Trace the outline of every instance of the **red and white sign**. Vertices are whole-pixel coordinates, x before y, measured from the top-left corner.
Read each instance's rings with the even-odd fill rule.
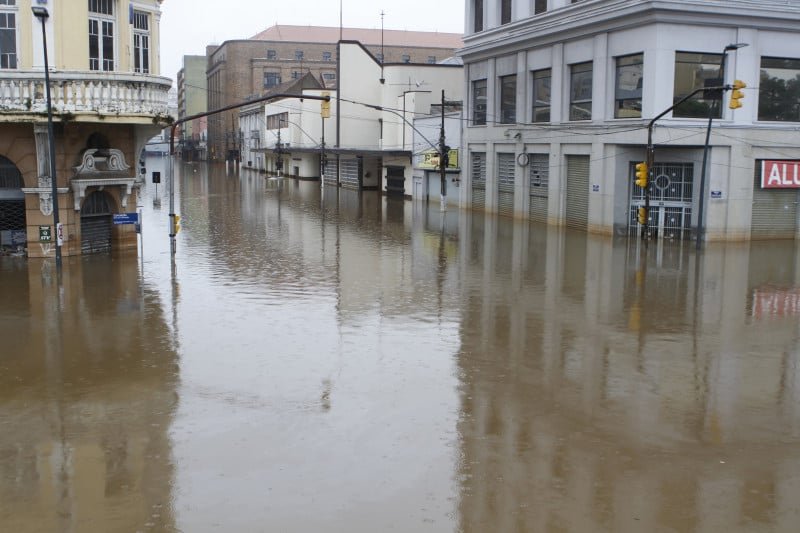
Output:
[[[782,289],[766,287],[755,289],[753,293],[753,303],[752,314],[754,318],[759,319],[785,317],[797,317],[800,313],[800,288],[796,288]]]
[[[761,188],[800,188],[800,161],[772,160],[762,160],[761,184]]]

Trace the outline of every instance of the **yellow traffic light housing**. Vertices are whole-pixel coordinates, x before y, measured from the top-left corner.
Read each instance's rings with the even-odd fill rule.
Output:
[[[746,83],[740,80],[735,80],[732,85],[733,89],[730,96],[729,109],[737,109],[742,107],[743,105],[740,100],[745,96],[742,90],[747,87]]]
[[[636,163],[635,170],[635,178],[636,176],[635,184],[643,189],[648,187],[648,179],[649,171],[648,166],[646,162]]]
[[[174,224],[173,232],[174,236],[178,234],[181,228],[180,224],[181,216],[176,214],[173,219],[174,220],[173,224]]]
[[[325,119],[326,118],[330,118],[331,114],[330,107],[330,99],[321,101],[321,118]],[[326,91],[322,93],[322,96],[330,98],[330,92]]]
[[[644,207],[639,207],[638,212],[638,223],[641,225],[645,225],[647,221],[648,216],[647,213],[647,209]]]

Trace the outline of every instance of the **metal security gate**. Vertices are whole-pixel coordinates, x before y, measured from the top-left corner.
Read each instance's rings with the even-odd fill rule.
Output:
[[[751,225],[751,240],[766,239],[796,238],[798,229],[798,189],[780,189],[776,188],[766,189],[761,189],[761,177],[757,174],[754,186]]]
[[[81,210],[81,246],[82,254],[106,253],[111,251],[112,231],[112,216],[107,194],[101,191],[95,191],[87,197]]]
[[[515,171],[515,154],[511,153],[497,153],[497,173],[498,199],[497,210],[500,215],[509,216],[514,216],[514,193]]]
[[[23,184],[22,175],[14,163],[0,155],[0,247],[13,248],[23,245],[27,242],[25,204],[24,194],[22,190]]]
[[[650,188],[650,210],[648,216],[648,222],[654,238],[683,239],[691,237],[694,163],[656,163],[651,171]],[[646,204],[644,190],[634,184],[632,188],[629,217],[629,235],[638,236],[642,230],[638,222],[638,209]],[[629,169],[629,180],[633,184],[635,173],[635,163],[631,163]]]
[[[485,209],[486,172],[486,154],[482,152],[472,152],[471,171],[472,195],[472,200],[471,205],[473,209]]]
[[[325,173],[324,185],[337,185],[338,179],[338,162],[335,156],[327,156],[324,169]]]
[[[567,164],[566,211],[565,223],[567,227],[586,231],[588,224],[589,184],[589,156],[577,155],[575,156],[566,156]]]
[[[548,215],[549,162],[549,154],[530,154],[528,158],[530,194],[529,220],[537,222],[546,223]]]
[[[360,177],[361,175],[361,158],[342,158],[339,163],[341,172],[340,181],[342,188],[356,189],[360,189],[361,183]]]

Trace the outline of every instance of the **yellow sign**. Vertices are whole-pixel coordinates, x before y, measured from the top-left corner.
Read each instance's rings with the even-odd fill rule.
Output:
[[[321,116],[323,119],[330,118],[330,100],[322,100],[321,103]],[[326,91],[321,94],[324,97],[330,98],[330,92]]]
[[[417,167],[421,168],[438,169],[440,157],[438,151],[434,150],[428,150],[422,154],[422,159]],[[448,161],[447,168],[458,168],[458,149],[451,149],[448,153]]]

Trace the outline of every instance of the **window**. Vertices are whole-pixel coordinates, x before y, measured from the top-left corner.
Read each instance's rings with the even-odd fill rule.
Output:
[[[720,63],[722,58],[722,54],[713,54],[676,52],[675,73],[673,102],[676,102],[696,89],[721,85],[720,74]],[[673,110],[673,117],[707,118],[711,109],[712,117],[717,118],[721,117],[721,106],[713,104],[719,99],[713,94],[699,93],[694,97]]]
[[[149,17],[147,13],[139,11],[134,11],[134,71],[140,73],[149,73],[149,54],[150,50],[149,45],[150,40],[149,27]]]
[[[267,53],[267,59],[270,60],[276,60],[277,58],[277,54],[276,50],[268,50]]]
[[[512,0],[501,0],[501,24],[506,24],[511,22],[512,16]]]
[[[114,71],[114,33],[113,0],[89,0],[89,64],[90,70]]]
[[[504,124],[516,123],[516,75],[509,75],[500,78],[500,122]]]
[[[487,79],[482,80],[476,80],[472,82],[472,100],[473,116],[472,125],[486,125],[487,101]]]
[[[550,108],[551,104],[551,69],[544,69],[533,72],[533,90],[532,99],[533,105],[532,122],[549,122],[551,118]]]
[[[402,62],[405,63],[410,63],[410,55],[404,54],[402,56]]]
[[[591,120],[592,116],[592,74],[593,62],[584,63],[572,65],[570,72],[571,77],[570,84],[570,99],[569,120],[573,121],[584,120]]]
[[[615,118],[641,118],[642,114],[643,61],[643,53],[616,58],[615,113]]]
[[[272,130],[276,129],[280,129],[288,125],[288,112],[279,113],[267,116],[267,129]]]
[[[293,80],[299,79],[301,76],[301,72],[299,71],[292,71],[291,76]]]
[[[759,98],[758,119],[764,121],[783,121],[800,122],[800,59],[765,58],[761,59],[759,91]]]
[[[483,0],[474,0],[474,32],[479,32],[483,30],[483,12],[484,8],[483,4]]]
[[[331,52],[327,52],[327,51],[322,53],[322,60],[328,62],[332,60],[332,56]]]
[[[534,14],[537,14],[542,13],[547,11],[547,0],[535,0],[534,9]]]
[[[5,69],[17,69],[16,26],[16,13],[11,11],[0,11],[0,68]],[[0,5],[5,5],[14,6],[16,0],[0,0]]]
[[[295,60],[300,61],[302,61],[304,58],[304,52],[301,50],[296,50],[295,53]]]
[[[436,57],[434,56],[428,56],[427,61],[428,64],[435,64],[436,62]]]
[[[328,81],[332,81],[336,79],[336,75],[333,73],[323,73],[322,76],[324,80]]]
[[[276,86],[281,83],[281,78],[280,73],[274,72],[264,72],[264,81],[263,85],[265,89],[268,89]]]

